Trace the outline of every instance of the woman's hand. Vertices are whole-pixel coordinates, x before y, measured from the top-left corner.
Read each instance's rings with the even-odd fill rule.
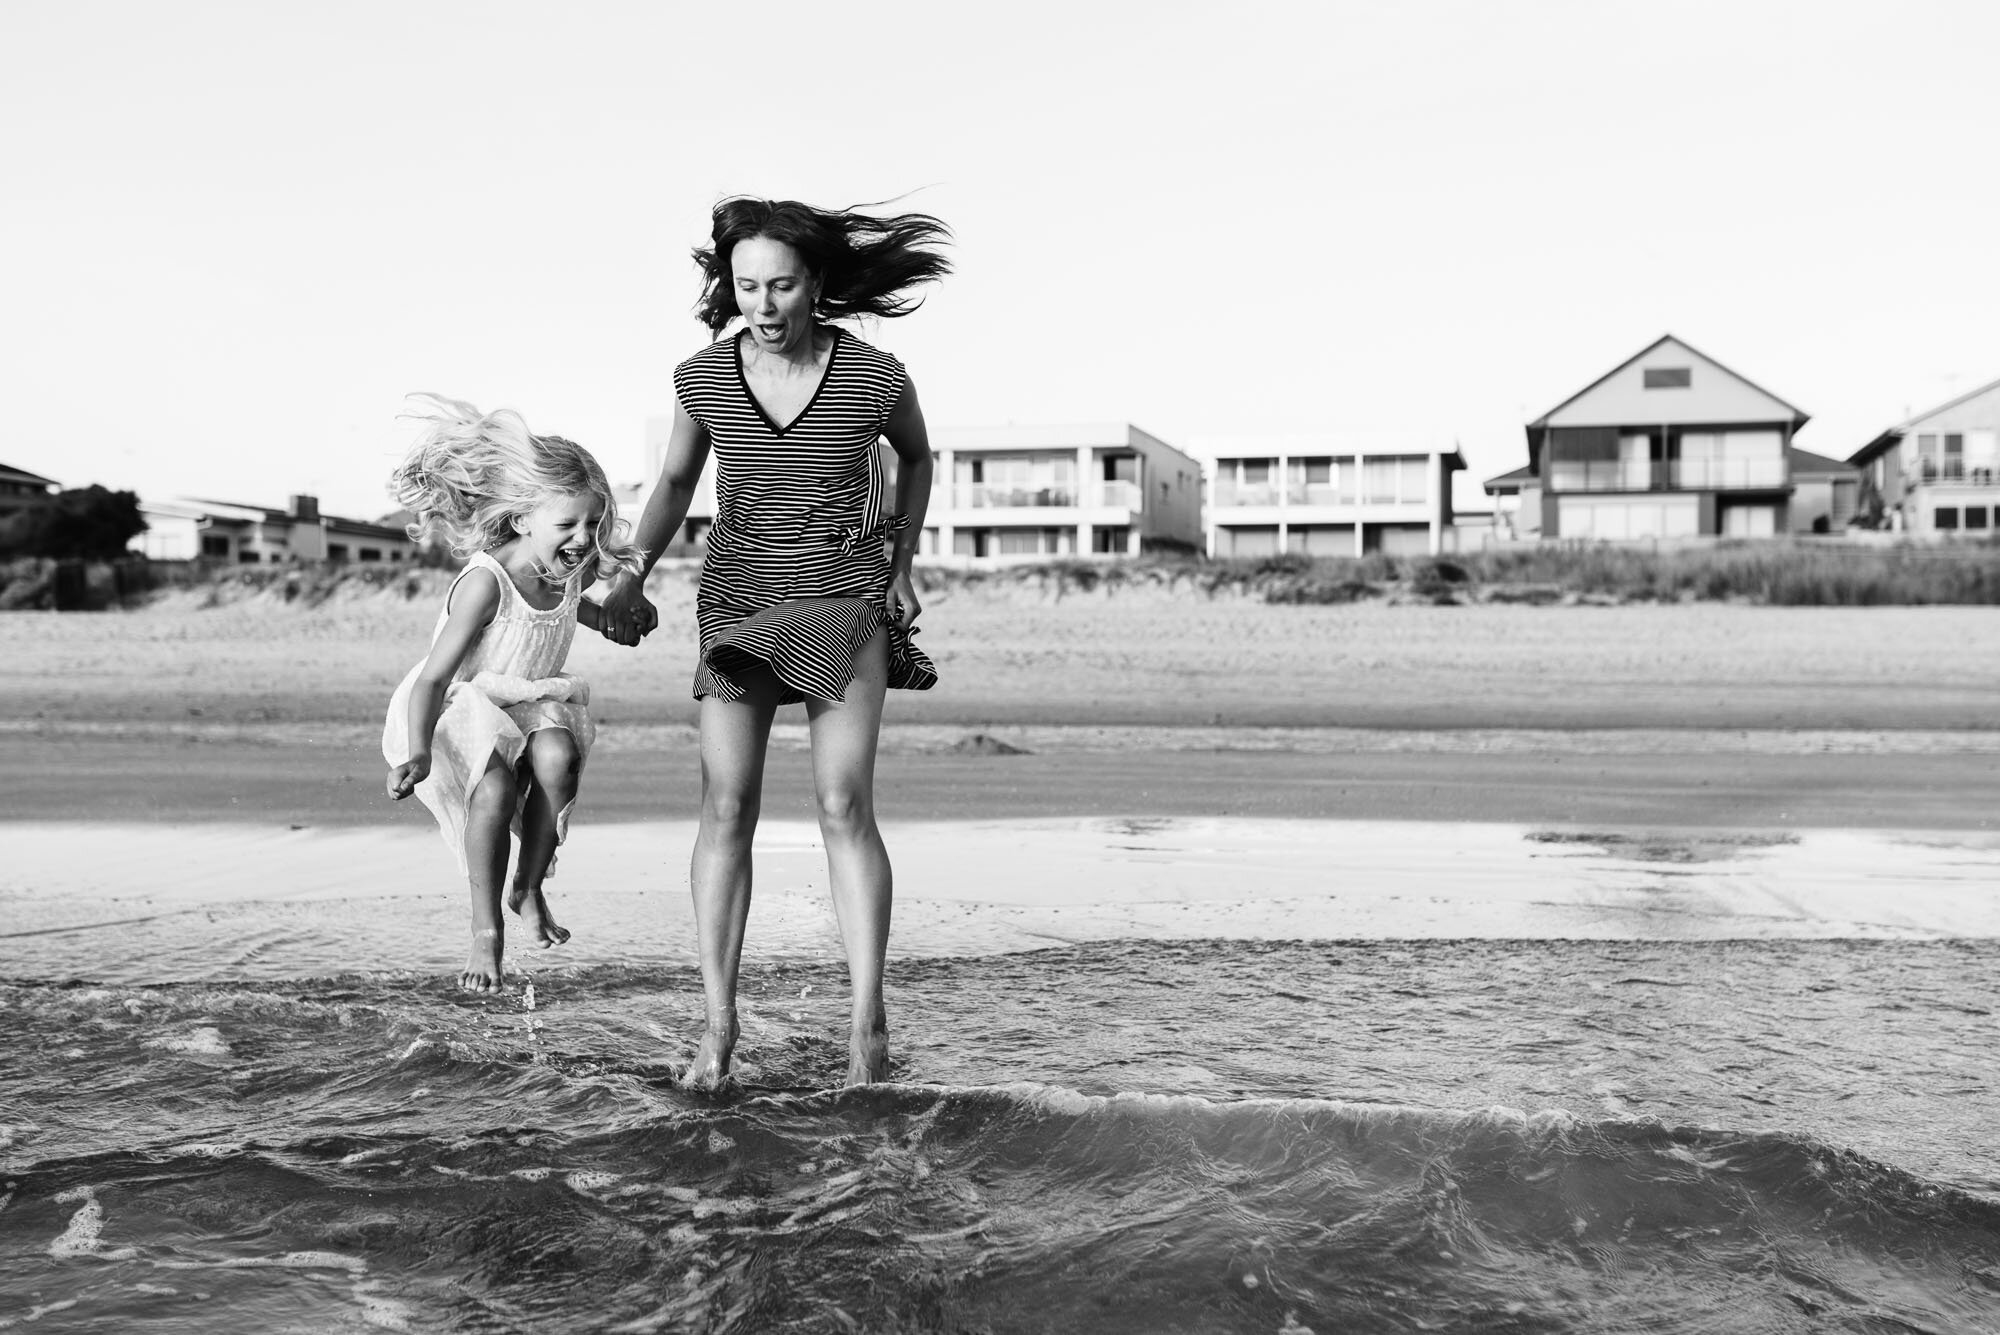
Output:
[[[407,797],[428,777],[431,767],[431,756],[427,753],[417,753],[404,763],[392,768],[388,777],[387,786],[388,795],[397,800]]]
[[[619,574],[612,582],[610,588],[601,601],[598,615],[600,632],[608,639],[621,645],[635,646],[658,625],[658,613],[654,605],[645,595],[640,581],[631,574]]]
[[[914,591],[911,573],[906,569],[898,569],[893,573],[886,596],[886,605],[888,613],[897,619],[903,629],[907,630],[913,625],[921,611],[921,605]]]

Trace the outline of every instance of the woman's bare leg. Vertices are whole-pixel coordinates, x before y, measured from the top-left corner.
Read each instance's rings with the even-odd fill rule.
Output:
[[[709,697],[701,701],[700,736],[703,800],[700,824],[691,861],[691,885],[698,935],[706,1014],[706,1030],[682,1084],[712,1090],[726,1080],[738,1035],[736,994],[744,932],[752,891],[752,843],[760,809],[766,748],[775,708],[775,683],[757,682],[748,699],[730,702]]]
[[[544,948],[565,943],[572,934],[553,920],[541,888],[557,847],[558,815],[575,798],[582,759],[572,734],[561,728],[544,728],[528,735],[525,761],[532,779],[523,805],[520,853],[512,885],[507,896],[507,906],[521,917],[529,939]]]
[[[887,636],[879,632],[858,656],[855,677],[841,702],[808,701],[818,818],[827,854],[830,884],[850,976],[851,994],[849,1086],[881,1082],[888,1077],[888,1034],[882,987],[892,899],[892,869],[875,819],[874,769],[887,676]]]
[[[468,962],[458,979],[462,990],[486,993],[499,992],[503,982],[504,932],[500,917],[500,904],[510,851],[510,826],[518,792],[515,774],[497,755],[489,758],[488,766],[469,796],[464,837],[471,899],[471,941]]]

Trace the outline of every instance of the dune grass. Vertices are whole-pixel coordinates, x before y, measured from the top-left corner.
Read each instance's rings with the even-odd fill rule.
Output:
[[[1736,602],[1774,606],[2000,605],[2000,541],[1920,546],[1756,541],[1657,549],[1596,544],[1555,544],[1441,557],[1313,558],[1291,554],[1257,558],[1212,559],[1179,555],[1151,555],[1129,560],[1064,559],[996,567],[918,565],[920,591],[1026,593],[1058,599],[1075,594],[1115,595],[1125,591],[1200,597],[1241,597],[1278,605],[1329,605],[1374,600],[1414,603]],[[333,598],[437,596],[452,572],[404,565],[211,566],[134,561],[92,570],[93,605],[142,605],[165,594],[193,595],[205,607],[254,599],[312,608]],[[0,609],[51,607],[55,562],[23,560],[0,565]],[[655,580],[698,580],[697,566],[683,560],[656,571]]]

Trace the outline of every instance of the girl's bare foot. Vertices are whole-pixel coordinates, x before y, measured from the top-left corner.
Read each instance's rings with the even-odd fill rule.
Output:
[[[854,1026],[850,1033],[850,1062],[845,1084],[850,1087],[886,1082],[889,1077],[888,1043],[886,1019],[878,1019],[872,1024]]]
[[[458,978],[462,990],[480,993],[495,993],[499,991],[504,980],[502,961],[504,939],[501,931],[496,928],[473,930],[467,965]]]
[[[520,916],[531,940],[537,942],[544,949],[565,943],[572,933],[556,923],[549,909],[540,886],[529,889],[517,883],[510,889],[507,899],[508,907]]]
[[[739,1027],[733,1010],[727,1014],[725,1024],[719,1028],[711,1024],[703,1036],[693,1060],[679,1082],[683,1088],[714,1092],[729,1080],[729,1067],[739,1035]]]

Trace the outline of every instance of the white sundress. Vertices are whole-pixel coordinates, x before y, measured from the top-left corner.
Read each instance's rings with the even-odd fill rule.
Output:
[[[433,632],[433,646],[446,623],[457,584],[474,568],[486,568],[496,577],[502,594],[492,621],[472,643],[448,687],[433,735],[431,772],[415,793],[433,813],[463,875],[468,869],[464,835],[469,797],[495,753],[511,768],[520,764],[530,734],[551,727],[570,732],[580,757],[588,756],[596,731],[588,711],[589,687],[583,679],[561,672],[573,639],[582,581],[581,572],[566,585],[559,605],[544,612],[524,601],[510,576],[491,555],[476,552],[452,585]],[[409,698],[425,662],[418,662],[401,681],[389,703],[383,735],[383,754],[392,767],[408,760],[411,748],[408,724]],[[565,839],[573,800],[557,814],[557,843]],[[519,834],[521,807],[517,804],[512,828]]]

